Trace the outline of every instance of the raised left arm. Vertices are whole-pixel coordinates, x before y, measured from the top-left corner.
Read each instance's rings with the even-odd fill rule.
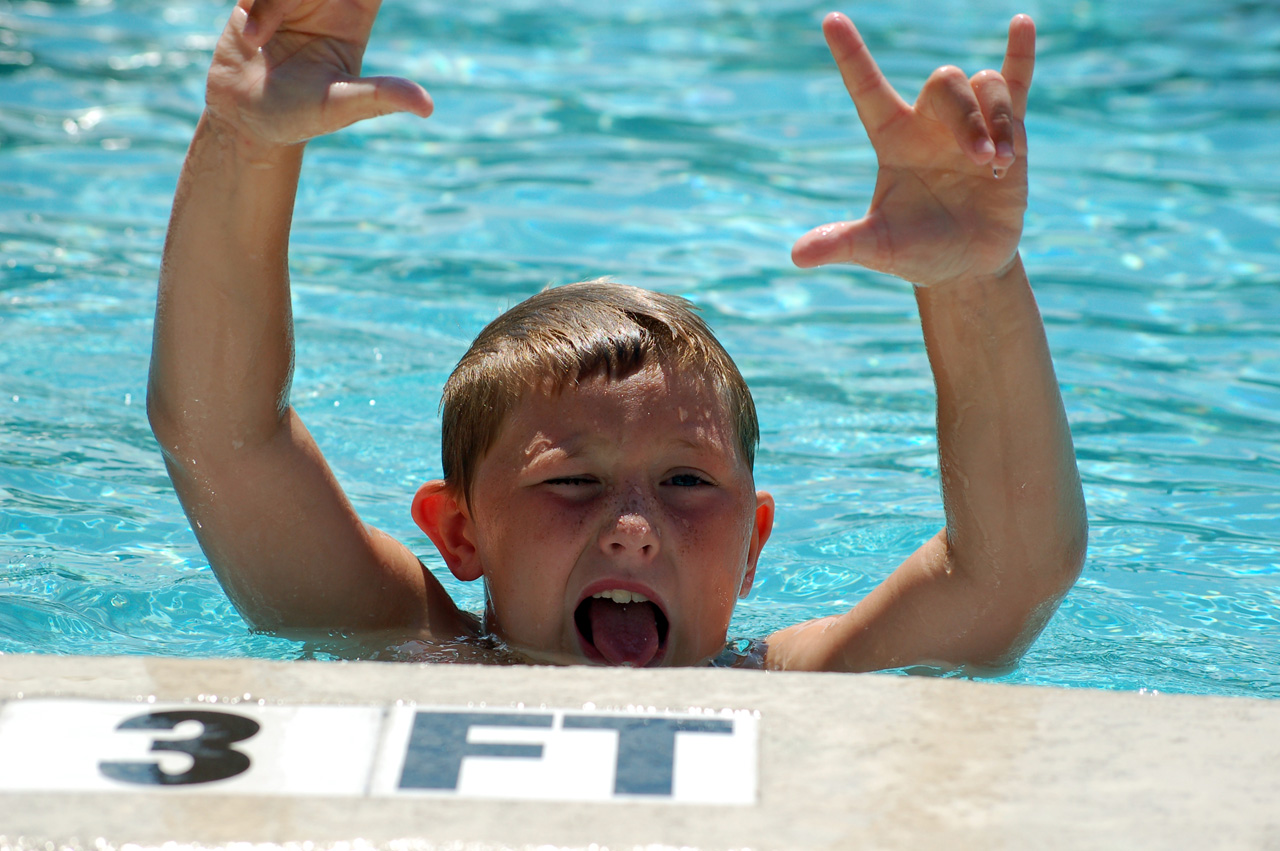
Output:
[[[831,49],[879,157],[880,169],[870,210],[862,220],[825,225],[800,238],[792,252],[799,266],[853,261],[915,282],[924,336],[938,394],[938,439],[946,528],[922,546],[849,613],[785,629],[771,637],[767,665],[774,668],[859,671],[924,664],[999,670],[1015,662],[1043,628],[1082,568],[1087,535],[1084,505],[1071,439],[1040,316],[1017,250],[1026,202],[1026,138],[1023,121],[1034,61],[1034,24],[1024,15],[1012,20],[1004,67],[967,78],[956,67],[941,68],[930,77],[914,107],[904,103],[884,78],[851,22],[834,14],[823,24]]]

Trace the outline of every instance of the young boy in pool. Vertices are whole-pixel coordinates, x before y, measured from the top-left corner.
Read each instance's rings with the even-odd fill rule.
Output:
[[[161,273],[148,401],[149,415],[178,495],[215,573],[247,621],[262,629],[391,630],[442,640],[491,635],[530,660],[656,666],[704,664],[722,651],[735,601],[749,591],[774,518],[774,500],[753,485],[752,464],[758,432],[751,396],[727,353],[681,300],[601,282],[549,290],[512,309],[482,333],[447,383],[444,406],[444,479],[421,487],[411,512],[457,578],[487,583],[484,621],[458,609],[439,582],[403,544],[361,522],[288,399],[293,357],[286,247],[305,141],[363,119],[402,110],[427,118],[433,105],[424,89],[404,79],[358,77],[378,0],[241,0],[216,47],[202,115],[179,182]],[[931,75],[912,107],[885,80],[850,20],[832,13],[822,28],[880,162],[877,184],[866,218],[821,226],[798,239],[791,256],[803,268],[851,261],[913,282],[938,395],[938,439],[946,524],[849,613],[782,629],[768,638],[760,659],[773,669],[858,671],[914,665],[1002,668],[1015,662],[1045,624],[1080,572],[1085,548],[1085,515],[1073,449],[1041,322],[1018,253],[1027,190],[1024,115],[1034,61],[1034,26],[1024,15],[1012,20],[1004,68],[967,77],[955,67]]]

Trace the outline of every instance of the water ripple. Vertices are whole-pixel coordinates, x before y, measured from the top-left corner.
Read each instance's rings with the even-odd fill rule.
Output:
[[[442,380],[479,327],[509,304],[547,284],[606,274],[694,298],[755,387],[765,436],[756,476],[782,507],[753,596],[740,606],[732,628],[753,638],[798,619],[836,613],[852,605],[940,525],[931,385],[909,288],[859,269],[792,269],[787,248],[809,226],[859,214],[869,199],[875,164],[816,26],[827,7],[791,0],[766,4],[661,0],[644,4],[447,3],[387,0],[365,64],[369,71],[418,78],[437,99],[433,118],[387,117],[311,145],[295,223],[293,265],[299,354],[293,397],[367,520],[430,552],[405,511],[418,482],[438,474],[436,402]],[[1040,52],[1029,120],[1033,189],[1024,242],[1074,430],[1093,525],[1087,573],[1011,681],[1280,697],[1280,639],[1275,578],[1280,571],[1280,302],[1280,117],[1273,83],[1280,68],[1280,7],[1248,0],[1040,4]],[[300,657],[348,652],[249,632],[218,588],[173,496],[143,414],[155,281],[175,179],[201,105],[204,68],[227,9],[225,2],[12,2],[0,10],[0,191],[0,651]],[[956,60],[972,71],[999,58],[1006,3],[932,1],[851,9],[889,77],[909,96],[935,65]],[[459,586],[431,556],[428,563],[468,607],[483,605],[479,586]]]

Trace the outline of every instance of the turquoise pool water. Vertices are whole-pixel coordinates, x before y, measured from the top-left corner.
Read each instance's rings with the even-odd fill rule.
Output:
[[[476,5],[387,0],[366,62],[369,72],[406,74],[428,86],[438,107],[429,123],[391,116],[312,145],[298,209],[293,255],[299,359],[293,397],[366,519],[404,538],[446,575],[406,512],[417,483],[438,474],[438,388],[470,338],[495,313],[547,283],[611,274],[627,282],[685,294],[700,304],[755,388],[764,431],[757,478],[779,498],[779,524],[753,597],[742,604],[732,634],[745,637],[849,607],[943,522],[936,475],[931,383],[907,286],[857,269],[794,270],[789,244],[810,226],[864,210],[875,163],[817,29],[826,5],[784,0],[756,4],[693,0],[613,4],[511,0]],[[1031,105],[1032,197],[1023,249],[1045,318],[1076,440],[1091,515],[1091,557],[1081,581],[1010,682],[1280,697],[1280,11],[1273,3],[1202,0],[1069,3],[927,0],[847,6],[890,76],[906,92],[944,61],[975,69],[997,61],[1008,16],[1026,10],[1038,18],[1041,53]],[[143,404],[158,257],[176,174],[200,108],[206,60],[229,3],[89,0],[0,4],[0,651],[296,658],[327,649],[248,632],[217,586],[178,507],[147,426]],[[450,589],[478,609],[481,589],[447,579]]]

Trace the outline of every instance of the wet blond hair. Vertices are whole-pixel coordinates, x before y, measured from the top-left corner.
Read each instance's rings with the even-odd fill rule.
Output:
[[[553,392],[580,381],[599,376],[618,381],[654,364],[698,377],[712,385],[735,427],[739,450],[751,468],[760,436],[757,415],[751,393],[736,365],[688,300],[599,279],[544,290],[506,311],[480,332],[445,384],[442,400],[442,463],[445,480],[454,493],[469,499],[478,465],[497,438],[506,417],[526,393],[535,389]]]

